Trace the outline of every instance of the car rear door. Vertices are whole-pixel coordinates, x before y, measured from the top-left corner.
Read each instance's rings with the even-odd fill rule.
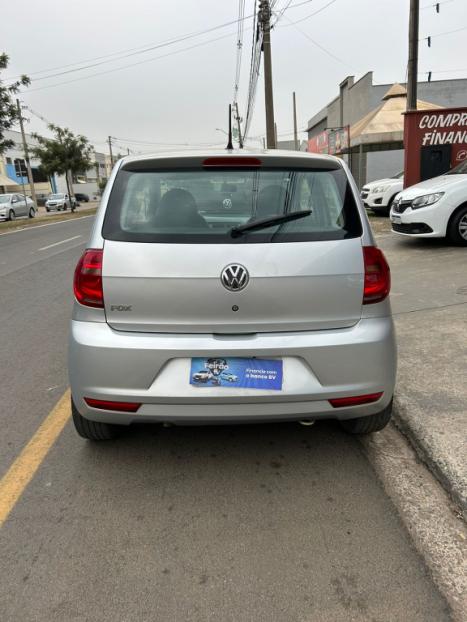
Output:
[[[337,329],[352,326],[361,319],[364,272],[361,238],[361,221],[344,172],[337,163],[325,170],[304,171],[292,172],[286,169],[245,172],[242,187],[249,208],[253,205],[253,212],[238,215],[238,224],[280,211],[305,209],[313,188],[312,214],[308,218],[232,239],[230,234],[231,222],[224,224],[212,216],[212,201],[207,215],[199,204],[189,217],[193,226],[179,230],[176,218],[169,233],[153,224],[165,209],[163,195],[175,183],[189,193],[191,179],[187,173],[178,172],[168,174],[154,169],[154,182],[151,187],[151,171],[144,172],[150,189],[143,201],[142,186],[136,183],[130,188],[137,171],[121,172],[122,177],[112,192],[103,229],[105,239],[102,270],[106,320],[114,329],[124,331],[177,333],[241,333]],[[189,173],[210,180],[222,198],[222,188],[214,174],[199,167]],[[238,288],[225,277],[228,266],[246,276]],[[179,209],[181,221],[188,213],[175,201],[167,212],[173,216]],[[243,177],[226,169],[226,184],[232,175],[238,186]],[[201,215],[208,224],[206,229],[195,217]],[[297,191],[297,183],[304,184],[307,192]],[[155,204],[156,219],[150,215]],[[322,188],[318,195],[316,189],[320,183]],[[267,201],[261,204],[262,192]]]

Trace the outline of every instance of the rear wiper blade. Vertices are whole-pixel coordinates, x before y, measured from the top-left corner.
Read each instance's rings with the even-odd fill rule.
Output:
[[[279,224],[303,218],[309,216],[312,212],[312,210],[303,210],[299,211],[289,213],[255,221],[254,221],[233,227],[230,231],[231,237],[239,237],[245,232],[257,230],[278,225]]]

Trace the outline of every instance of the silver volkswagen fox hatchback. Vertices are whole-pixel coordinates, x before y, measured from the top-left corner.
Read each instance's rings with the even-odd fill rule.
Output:
[[[116,165],[98,211],[89,243],[76,268],[74,279],[75,302],[70,334],[69,363],[73,419],[79,435],[95,440],[113,438],[123,426],[137,422],[164,422],[176,424],[338,419],[349,433],[368,433],[382,429],[390,420],[396,369],[396,348],[389,300],[390,276],[386,261],[374,240],[354,182],[344,162],[334,157],[280,151],[244,152],[182,153],[124,158]]]

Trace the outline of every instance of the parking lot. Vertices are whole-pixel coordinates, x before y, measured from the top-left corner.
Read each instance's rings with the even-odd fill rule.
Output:
[[[0,530],[0,604],[2,622],[69,620],[252,620],[256,621],[359,620],[441,621],[450,619],[447,606],[359,442],[330,421],[308,428],[293,424],[236,427],[184,428],[149,427],[132,430],[118,441],[95,445],[82,441],[68,422],[54,444],[52,434],[43,459],[23,464],[24,489]],[[372,219],[377,238],[391,265],[393,281],[392,299],[399,339],[398,424],[405,427],[439,479],[449,483],[453,497],[461,501],[465,482],[465,418],[466,328],[467,278],[465,250],[442,243],[401,239],[390,233],[388,219]],[[72,300],[71,283],[73,270],[90,230],[92,216],[77,220],[9,233],[0,238],[0,321],[2,325],[0,473],[3,477],[67,389],[66,342]]]

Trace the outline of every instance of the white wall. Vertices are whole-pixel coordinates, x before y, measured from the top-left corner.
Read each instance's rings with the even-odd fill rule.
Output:
[[[391,177],[404,169],[404,150],[391,150],[387,151],[371,152],[367,153],[367,166],[366,183],[384,178]]]

